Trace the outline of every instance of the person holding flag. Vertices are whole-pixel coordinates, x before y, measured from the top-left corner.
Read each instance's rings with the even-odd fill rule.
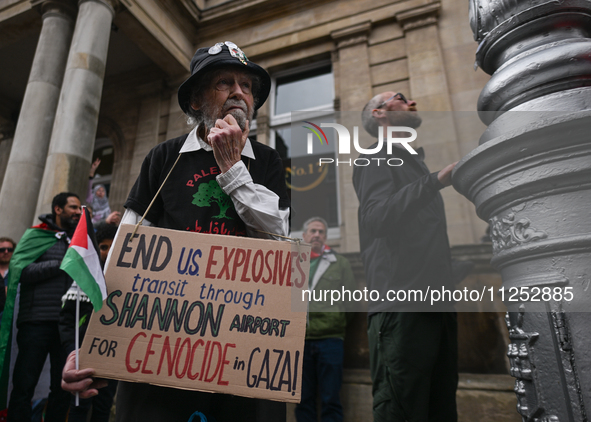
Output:
[[[94,297],[95,301],[93,303],[85,291],[93,292],[93,284],[98,285],[101,295],[107,290],[101,288],[104,284],[104,279],[99,276],[99,286],[94,278],[84,267],[96,268],[95,256],[100,256],[100,268],[103,268],[118,227],[107,224],[101,226],[96,232],[95,237],[89,214],[85,209],[81,220],[87,224],[79,223],[68,251],[62,262],[62,268],[80,282],[74,282],[62,299],[64,303],[60,315],[59,327],[62,345],[67,354],[79,348],[84,337],[95,304],[100,308],[103,299],[96,293]],[[112,405],[118,382],[112,379],[108,381],[108,386],[99,390],[97,395],[91,398],[80,400],[79,405],[75,405],[75,397],[71,398],[70,411],[68,417],[68,422],[86,422],[89,411],[92,405],[91,422],[108,422]],[[88,250],[88,260],[92,262],[87,266],[79,252],[82,248],[82,255]],[[79,243],[86,237],[87,248],[83,248]],[[98,245],[98,254],[92,251],[93,245]],[[74,273],[79,273],[75,277]]]
[[[50,356],[51,372],[50,390],[45,417],[46,422],[63,422],[67,414],[69,403],[69,394],[61,389],[61,371],[67,358],[61,347],[58,325],[62,297],[72,283],[72,278],[59,268],[81,216],[81,205],[78,195],[68,192],[62,192],[52,199],[52,213],[40,216],[41,224],[27,230],[19,242],[10,262],[7,299],[0,332],[0,366],[2,373],[0,380],[0,408],[6,408],[8,381],[10,362],[10,347],[12,340],[13,311],[17,290],[20,283],[20,298],[17,322],[17,343],[19,349],[13,372],[13,387],[8,408],[8,422],[31,420],[31,400],[46,358]]]

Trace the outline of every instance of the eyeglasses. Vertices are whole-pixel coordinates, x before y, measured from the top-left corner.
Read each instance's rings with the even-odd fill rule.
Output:
[[[408,102],[404,95],[401,93],[397,93],[395,94],[380,104],[376,109],[379,109],[383,107],[389,102],[394,99],[399,99],[405,103],[408,104]]]
[[[0,248],[0,253],[12,253],[14,250],[14,248]]]
[[[109,251],[110,249],[110,245],[102,244],[98,246],[101,251]]]
[[[245,94],[251,94],[252,90],[252,83],[249,77],[238,77],[236,81],[232,75],[227,77],[223,77],[218,80],[215,84],[215,89],[219,91],[230,91],[236,82],[239,84],[241,91]]]

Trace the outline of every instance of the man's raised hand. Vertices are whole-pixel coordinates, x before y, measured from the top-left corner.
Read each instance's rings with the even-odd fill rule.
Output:
[[[241,130],[236,120],[232,115],[228,114],[222,119],[217,120],[214,128],[211,128],[207,137],[208,143],[212,146],[215,159],[223,174],[241,159],[241,154],[246,142],[249,132],[249,121],[246,121],[244,132]]]

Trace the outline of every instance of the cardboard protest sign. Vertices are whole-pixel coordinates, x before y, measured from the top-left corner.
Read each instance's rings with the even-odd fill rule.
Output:
[[[185,389],[216,392],[290,402],[300,402],[303,350],[306,325],[306,304],[301,302],[301,289],[307,289],[311,247],[287,242],[184,232],[141,226],[132,240],[133,225],[122,225],[113,248],[106,275],[108,295],[101,310],[93,315],[80,351],[81,367],[96,368],[97,376]]]

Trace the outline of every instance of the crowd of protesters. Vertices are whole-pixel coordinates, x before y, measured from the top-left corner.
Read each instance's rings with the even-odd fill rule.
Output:
[[[92,217],[103,267],[119,224],[145,224],[178,231],[200,224],[202,231],[223,214],[225,227],[234,235],[276,239],[289,235],[290,200],[287,193],[282,162],[276,150],[249,139],[249,126],[257,109],[265,102],[271,88],[270,74],[249,59],[234,43],[226,42],[197,50],[191,62],[191,76],[179,87],[178,102],[193,127],[189,134],[158,144],[145,159],[138,178],[125,204],[125,215],[111,209],[106,185],[94,182],[100,159],[95,160],[90,168],[86,207]],[[26,231],[19,242],[0,236],[0,278],[6,285],[0,292],[3,339],[13,327],[17,347],[6,421],[15,422],[32,421],[35,414],[32,404],[45,363],[49,356],[49,388],[45,390],[44,422],[84,421],[108,422],[117,389],[117,421],[187,422],[198,414],[202,421],[226,421],[281,422],[287,420],[285,403],[228,395],[174,389],[148,384],[112,381],[97,391],[91,369],[75,370],[70,353],[77,348],[74,332],[79,325],[83,337],[93,308],[87,296],[79,293],[75,281],[59,268],[82,214],[82,202],[76,193],[62,192],[53,198],[51,212],[38,217],[42,223]],[[395,152],[411,164],[402,170],[355,169],[353,181],[360,203],[359,213],[361,250],[369,287],[383,290],[403,281],[413,288],[437,278],[452,281],[451,261],[440,190],[450,185],[453,164],[433,174],[424,165],[422,152],[415,156],[402,149]],[[456,422],[455,393],[457,386],[457,330],[454,312],[431,314],[399,312],[379,306],[369,309],[369,342],[374,401],[374,421],[433,420]],[[343,421],[343,409],[339,398],[344,356],[344,335],[351,316],[345,307],[333,309],[317,304],[311,304],[304,349],[302,399],[295,412],[298,422],[316,422],[318,406],[322,421]],[[328,223],[321,217],[313,217],[303,225],[304,240],[312,245],[310,288],[355,288],[355,281],[349,262],[327,245]],[[370,99],[362,114],[364,128],[375,137],[382,126],[420,126],[415,103],[399,93],[385,92]],[[231,207],[220,214],[211,206],[199,206],[204,184],[215,184],[216,196],[226,196]],[[210,173],[191,184],[192,191],[177,188],[206,168]],[[408,220],[412,220],[413,238],[406,238]],[[80,300],[80,319],[76,318],[76,300]],[[79,406],[69,392],[80,394]],[[403,274],[402,266],[416,268]],[[423,331],[434,334],[426,337],[416,334]],[[171,181],[163,187],[170,169]]]
[[[0,292],[0,319],[8,302],[11,314],[2,329],[12,334],[2,336],[13,343],[5,346],[9,351],[5,356],[6,366],[10,361],[10,385],[8,407],[0,413],[0,420],[15,421],[86,421],[89,413],[93,422],[108,422],[117,382],[113,381],[94,399],[82,400],[79,406],[75,406],[73,396],[61,388],[62,371],[68,354],[77,347],[74,340],[75,327],[80,323],[80,344],[89,321],[92,308],[85,293],[75,291],[76,283],[59,268],[81,216],[82,206],[79,196],[71,192],[63,192],[53,197],[51,212],[37,217],[41,223],[27,230],[19,242],[19,249],[15,240],[5,237],[0,237],[0,279],[4,287]],[[92,218],[103,265],[121,219],[121,212],[111,210],[107,197],[107,187],[103,184],[95,184],[96,171],[100,164],[100,158],[91,164],[86,210]],[[80,295],[80,321],[75,320],[76,295]],[[9,294],[11,285],[13,292]]]

